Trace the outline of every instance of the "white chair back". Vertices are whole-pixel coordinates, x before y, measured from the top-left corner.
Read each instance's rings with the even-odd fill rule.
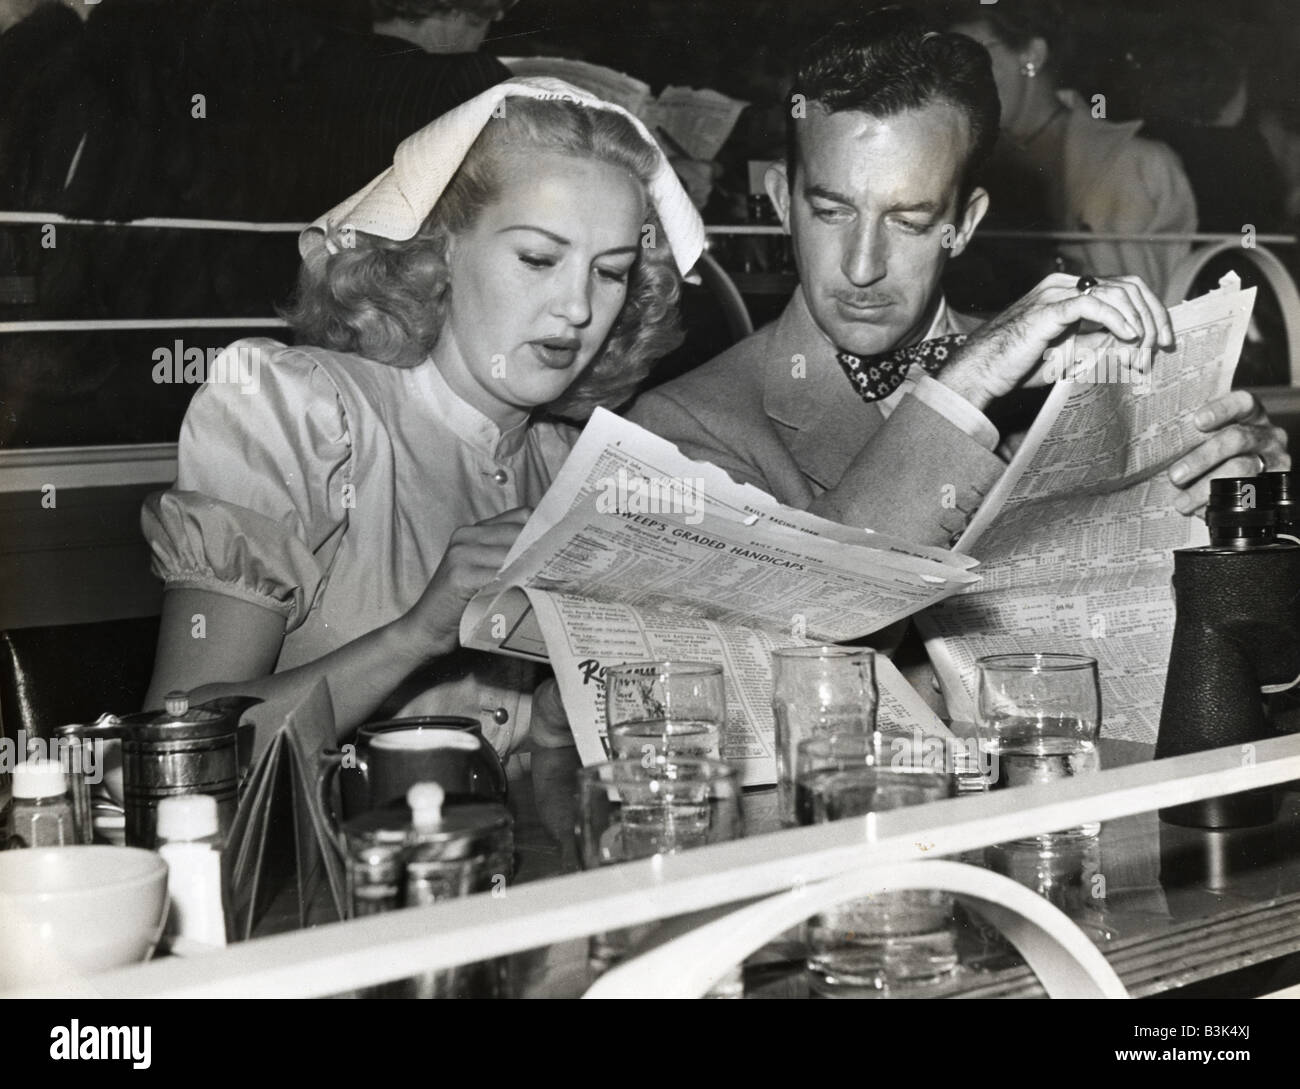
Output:
[[[712,293],[722,310],[732,343],[742,340],[755,330],[746,304],[736,284],[718,262],[706,251],[701,256],[695,267],[703,286]]]
[[[922,861],[860,870],[770,897],[714,920],[606,972],[586,994],[585,998],[699,998],[745,957],[811,915],[857,897],[885,891],[933,889],[954,893],[998,930],[1017,948],[1052,998],[1127,998],[1126,988],[1099,950],[1067,916],[1046,900],[1013,880],[980,867],[945,861]]]
[[[1246,248],[1236,241],[1224,241],[1204,246],[1192,251],[1174,268],[1165,296],[1166,306],[1173,306],[1185,300],[1197,278],[1214,258],[1227,253],[1239,254],[1256,267],[1278,301],[1283,320],[1287,347],[1290,385],[1300,387],[1300,292],[1286,267],[1270,250],[1258,247]]]

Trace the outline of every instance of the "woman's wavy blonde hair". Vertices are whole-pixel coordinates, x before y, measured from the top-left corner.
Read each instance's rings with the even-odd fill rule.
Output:
[[[553,151],[608,163],[628,171],[647,189],[660,155],[622,115],[561,100],[539,100],[520,96],[507,99],[504,114],[489,121],[416,236],[404,242],[356,232],[345,239],[334,233],[335,253],[327,254],[324,247],[301,265],[295,298],[283,314],[301,342],[359,355],[386,365],[409,367],[423,363],[438,340],[452,290],[445,254],[448,236],[467,229],[499,193],[498,158],[506,151]],[[649,195],[640,251],[629,276],[626,300],[601,351],[562,396],[543,408],[544,413],[584,421],[598,405],[614,409],[628,400],[657,360],[681,343],[677,310],[681,279]]]

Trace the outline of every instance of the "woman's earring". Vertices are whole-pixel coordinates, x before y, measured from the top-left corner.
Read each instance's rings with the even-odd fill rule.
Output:
[[[1038,70],[1037,65],[1031,60],[1025,60],[1020,67],[1021,74],[1028,78],[1035,78]]]

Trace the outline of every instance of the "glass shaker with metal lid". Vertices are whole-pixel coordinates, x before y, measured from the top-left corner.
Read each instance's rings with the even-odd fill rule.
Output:
[[[405,907],[415,907],[503,887],[513,873],[513,825],[508,809],[496,802],[445,805],[445,793],[437,783],[419,783],[409,789],[406,804],[381,807],[343,822],[340,837],[347,875],[350,918],[357,918]],[[503,993],[505,960],[499,960],[432,972],[363,989],[355,994],[362,997],[442,997],[467,994],[485,996]]]
[[[381,807],[343,822],[339,838],[348,879],[350,918],[411,906],[416,906],[504,886],[513,874],[513,823],[507,808],[495,803],[475,803],[444,806],[445,795],[437,784],[423,783],[410,788],[407,804]]]
[[[444,809],[445,792],[437,783],[425,783],[414,784],[406,795],[412,818],[405,862],[404,907],[416,907],[476,893],[503,889],[511,874],[513,859],[512,819],[505,807],[494,803],[458,805]],[[410,996],[422,998],[463,997],[501,997],[505,986],[506,960],[500,959],[418,974],[410,980]]]
[[[343,823],[341,834],[348,893],[349,918],[357,918],[401,908],[405,855],[410,823],[405,807],[392,806],[368,812]]]
[[[504,806],[494,803],[463,804],[444,808],[444,791],[437,783],[420,783],[411,787],[406,797],[411,813],[403,904],[409,907],[503,887],[512,874],[513,838],[511,817]]]
[[[389,806],[364,813],[343,823],[338,835],[338,845],[342,851],[346,877],[348,918],[356,919],[401,908],[405,854],[410,825],[409,814],[404,806]],[[361,998],[400,998],[409,996],[409,987],[406,980],[397,980],[362,988],[339,996]]]

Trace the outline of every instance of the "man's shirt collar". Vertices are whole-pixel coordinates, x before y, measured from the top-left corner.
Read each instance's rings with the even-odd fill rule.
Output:
[[[764,349],[763,397],[765,411],[769,417],[788,426],[801,429],[848,423],[868,407],[856,394],[837,360],[837,349],[814,320],[801,289],[796,291],[784,311],[771,328],[768,343]],[[968,330],[942,296],[922,340]]]

